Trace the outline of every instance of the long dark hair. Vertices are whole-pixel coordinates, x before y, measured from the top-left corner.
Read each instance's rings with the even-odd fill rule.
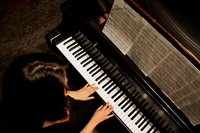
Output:
[[[3,96],[2,105],[8,120],[8,125],[16,131],[18,129],[21,131],[26,131],[28,132],[32,130],[39,129],[42,127],[44,120],[53,121],[68,117],[67,108],[68,110],[68,104],[64,95],[64,88],[68,89],[65,79],[66,69],[68,65],[68,62],[57,57],[52,55],[39,53],[30,54],[21,56],[15,59],[7,69],[4,75],[3,82],[3,90],[2,94]]]

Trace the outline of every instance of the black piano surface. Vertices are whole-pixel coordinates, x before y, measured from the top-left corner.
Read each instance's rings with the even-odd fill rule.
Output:
[[[200,131],[200,126],[193,126],[189,121],[185,115],[179,110],[177,108],[148,77],[145,77],[138,67],[126,56],[123,55],[115,46],[101,31],[103,27],[97,24],[95,20],[96,17],[103,14],[111,9],[113,0],[108,1],[104,0],[68,0],[61,4],[62,20],[61,24],[46,35],[46,39],[50,47],[58,54],[62,56],[59,50],[55,48],[55,44],[60,41],[62,37],[66,37],[70,36],[74,34],[80,30],[93,44],[97,43],[96,47],[117,69],[131,84],[137,88],[138,92],[142,95],[147,94],[146,100],[151,104],[159,111],[163,112],[163,116],[172,121],[172,126],[179,128],[178,132],[193,132]],[[199,49],[195,49],[196,45],[198,48],[200,41],[198,37],[195,33],[198,34],[198,30],[194,32],[191,28],[186,27],[186,31],[187,35],[190,35],[195,43],[188,47],[189,42],[182,37],[181,33],[177,33],[178,31],[170,29],[170,25],[163,18],[158,15],[155,8],[159,9],[161,3],[162,7],[164,5],[170,11],[172,10],[168,8],[175,8],[176,3],[171,7],[170,4],[174,2],[168,1],[170,3],[166,3],[166,1],[157,1],[159,4],[156,5],[153,0],[145,1],[135,0],[139,5],[151,14],[154,18],[165,26],[167,30],[171,32],[175,36],[189,49],[199,58]],[[191,57],[181,49],[179,50],[188,58],[199,68],[198,62]],[[62,36],[60,39],[60,36],[56,39],[57,34],[61,34]],[[173,9],[172,11],[171,14],[175,14]],[[197,22],[194,17],[193,21]],[[179,48],[179,46],[175,44],[176,47]],[[158,5],[159,8],[154,6]],[[91,2],[93,4],[87,4]],[[194,34],[189,34],[192,32]],[[139,12],[139,10],[135,9],[136,10]],[[178,23],[178,19],[176,22]]]

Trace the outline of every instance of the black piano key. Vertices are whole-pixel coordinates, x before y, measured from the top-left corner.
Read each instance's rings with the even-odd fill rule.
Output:
[[[105,61],[105,57],[99,56],[96,60],[96,62],[98,65],[103,62]]]
[[[77,32],[77,33],[73,35],[73,38],[77,40],[82,40],[80,39],[85,37],[81,32]]]
[[[108,71],[110,72],[107,72],[107,73],[112,80],[113,80],[113,76],[116,76],[117,72],[115,68],[113,66],[111,70]]]
[[[106,84],[107,84],[112,81],[107,75],[105,79],[105,80],[99,83],[98,81],[98,84],[103,84],[101,83],[105,84],[103,86]],[[102,88],[103,90],[103,87]]]
[[[108,82],[101,87],[104,88],[109,84],[113,81],[112,80],[108,80],[110,81]]]
[[[134,105],[133,101],[125,110],[124,108],[124,112],[126,112],[130,107]]]
[[[167,128],[168,130],[169,126],[168,124],[165,120],[162,125],[161,123],[160,129],[162,130],[159,130],[167,133]]]
[[[129,102],[130,104],[130,99],[127,101],[126,102],[121,108],[122,109],[124,109]]]
[[[105,72],[101,74],[100,76],[98,77],[98,79],[95,80],[98,81],[98,84],[100,84],[100,82],[102,79],[107,79],[107,74]],[[101,80],[100,80],[101,79]]]
[[[133,99],[139,95],[138,91],[135,90],[137,89],[135,89],[132,87],[125,92],[127,95],[128,96],[132,99],[130,100],[135,100]]]
[[[149,133],[153,130],[155,126],[153,126],[146,132]]]
[[[164,129],[164,131],[168,133],[170,129],[170,126],[167,124]]]
[[[147,116],[153,116],[153,118],[156,114],[153,108],[151,106],[148,110],[148,112]],[[140,129],[143,131],[151,121],[150,120]]]
[[[93,64],[95,65],[90,67],[93,67],[92,70],[89,70],[90,68],[86,69],[90,71],[88,71],[89,73],[90,74],[91,74],[100,67],[96,64]]]
[[[128,97],[127,97],[119,103],[118,106],[121,106],[126,100],[127,102]],[[129,99],[129,101],[130,101],[130,100]]]
[[[138,126],[140,129],[141,127],[144,123],[144,122],[148,120],[147,117],[146,118],[142,120],[142,121]],[[144,118],[144,117],[143,116],[143,118]]]
[[[140,96],[139,92],[135,91],[135,92],[131,97],[132,100],[136,103],[139,98],[140,100],[141,94]]]
[[[136,107],[133,111],[128,114],[128,118],[129,117],[138,109],[137,106]]]
[[[127,80],[123,77],[122,79],[117,82],[118,87],[119,86],[122,86],[126,81]]]
[[[99,84],[103,83],[108,77],[109,76],[105,76],[105,77],[101,79],[98,83]]]
[[[86,37],[82,34],[77,34],[73,36],[74,39],[78,42],[79,42],[84,39],[86,39]]]
[[[101,56],[101,54],[98,50],[98,52],[96,52],[90,56],[92,57],[94,61],[97,61],[95,60]]]
[[[91,48],[86,51],[91,57],[91,53],[94,53],[91,51],[97,51],[94,49],[96,48],[92,46]]]
[[[115,83],[114,82],[110,85],[108,85],[110,86],[106,88],[105,91],[108,95],[109,94],[117,87]]]
[[[165,128],[163,127],[161,126],[165,126],[163,125],[165,121],[164,121],[161,116],[161,119],[157,124],[157,127],[161,129],[161,130]]]
[[[152,133],[156,133],[158,129],[157,130],[157,126]]]
[[[90,59],[89,61],[84,64],[83,63],[83,67],[85,67],[90,64],[93,60],[94,59]]]
[[[86,51],[82,50],[82,51],[75,55],[74,57],[77,58]]]
[[[175,131],[170,127],[165,131],[168,133],[175,133]]]
[[[101,54],[99,53],[101,52],[94,50],[89,53],[90,55],[93,59],[93,61],[95,57]]]
[[[92,74],[92,78],[93,77],[101,71],[100,67],[99,69]]]
[[[154,111],[154,110],[150,105],[150,107],[146,112],[146,113],[149,117]]]
[[[96,63],[94,64],[87,69],[88,72],[96,66],[98,65]],[[90,72],[90,74],[91,74],[91,73]]]
[[[118,91],[110,97],[113,99],[114,99],[116,95],[118,95],[121,91],[122,90],[118,90]]]
[[[119,88],[121,88],[121,90],[126,91],[130,84],[129,81],[126,80],[124,81],[120,84],[119,83]]]
[[[84,49],[80,48],[79,49],[72,53],[72,55],[76,55],[78,53],[82,50]]]
[[[86,46],[88,47],[84,47],[84,50],[87,52],[93,49],[94,49],[93,44],[92,45],[91,43]]]
[[[112,66],[109,61],[106,61],[102,66],[101,64],[101,68],[106,72],[104,73],[108,73],[110,70],[111,68],[112,70]]]
[[[110,94],[117,86],[115,85],[106,93]]]
[[[144,101],[141,105],[140,108],[144,111],[146,108],[148,104],[148,101],[147,103],[145,99]]]
[[[114,99],[114,103],[115,102],[119,99],[125,94],[123,93],[121,94]],[[128,98],[127,97],[123,100],[124,101],[126,101],[124,100]],[[120,101],[120,103],[121,103],[121,102]],[[118,105],[119,107],[119,104]]]
[[[79,46],[79,44],[75,43],[73,47],[69,48],[69,51],[71,51],[75,49],[75,48]]]
[[[83,64],[91,58],[89,57],[87,58],[80,63],[81,64]]]
[[[70,45],[65,48],[69,49],[78,44],[75,40],[71,40],[66,43],[72,43],[70,44],[71,45],[67,44]],[[71,50],[70,49],[70,51],[71,51]]]
[[[140,121],[142,121],[145,116],[144,114],[135,122],[136,126],[137,124],[139,128],[139,125],[138,125]]]
[[[108,91],[111,87],[115,85],[114,81],[113,83],[106,87],[105,90],[106,91]]]
[[[121,75],[114,80],[116,83],[118,83],[122,80],[124,80],[124,77],[120,74]]]
[[[137,113],[135,113],[131,118],[132,121],[139,113],[141,113],[140,109],[139,111],[138,109]]]
[[[131,92],[133,87],[130,85],[129,85],[123,90],[126,95],[127,93],[130,94],[130,92]]]
[[[87,38],[83,38],[82,40],[77,41],[79,45],[83,48],[84,48],[91,44],[89,40]]]
[[[76,59],[79,60],[88,54],[86,53],[83,54]]]
[[[97,81],[101,78],[107,74],[105,73],[102,74],[98,77],[94,80]]]
[[[148,124],[149,126],[150,121],[150,119],[141,129],[142,132],[147,126]]]
[[[104,58],[100,63],[99,61],[99,65],[103,70],[102,66],[104,66],[107,62],[108,61]]]

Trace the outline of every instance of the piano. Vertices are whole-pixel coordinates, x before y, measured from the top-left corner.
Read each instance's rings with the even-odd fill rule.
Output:
[[[137,132],[154,133],[194,133],[200,130],[200,125],[193,126],[189,120],[160,89],[150,78],[145,76],[133,61],[132,61],[125,55],[120,52],[116,47],[102,32],[104,24],[98,24],[96,18],[101,15],[110,11],[112,7],[113,1],[111,0],[67,0],[59,6],[62,13],[62,21],[57,27],[46,35],[46,41],[55,53],[69,60],[74,67],[82,76],[87,82],[96,83],[100,89],[96,92],[98,96],[104,103],[109,101],[114,107],[113,113],[114,113],[117,120],[122,127],[122,132],[128,132],[133,133]],[[169,25],[156,14],[150,6],[154,5],[153,9],[156,8],[155,3],[159,1],[153,1],[127,0],[126,3],[127,3],[142,16],[159,30],[167,38],[174,43],[176,47],[199,69],[199,51],[193,48],[188,46],[187,42],[181,48],[179,41],[184,42],[181,38],[179,40],[174,37],[177,31],[171,31]],[[170,32],[166,33],[167,28]],[[162,24],[158,23],[158,19]],[[180,34],[176,36],[179,38]]]

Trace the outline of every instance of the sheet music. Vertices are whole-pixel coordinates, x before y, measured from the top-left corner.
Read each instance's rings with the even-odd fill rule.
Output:
[[[195,125],[200,124],[200,114],[199,116],[200,108],[200,71],[187,59],[167,40],[157,31],[138,14],[122,0],[115,0],[112,9],[105,26],[103,32],[118,48],[123,54],[127,54],[141,70],[145,75],[150,77],[151,79],[174,103],[188,118],[194,126]]]
[[[128,50],[132,47],[133,43],[138,36],[138,35],[145,25],[146,23],[146,21],[140,17],[138,13],[137,13],[133,10],[130,9],[132,8],[121,0],[115,0],[114,4],[113,5],[112,10],[109,15],[109,19],[107,21],[105,26],[103,30],[103,33],[106,34],[107,37],[121,50],[123,54],[127,54]]]
[[[172,44],[168,41],[157,31],[149,24],[147,23],[138,36],[135,40],[132,46],[129,50],[127,54],[137,65],[143,72],[146,76],[153,71],[155,67],[167,57],[174,48]]]

